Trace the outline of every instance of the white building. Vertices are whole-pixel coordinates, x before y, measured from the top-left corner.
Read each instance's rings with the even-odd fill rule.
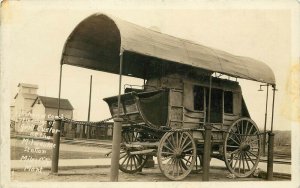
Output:
[[[11,116],[11,130],[18,132],[30,132],[37,128],[36,121],[33,123],[35,119],[41,122],[46,120],[53,119],[53,117],[58,115],[58,98],[54,98],[50,97],[40,96],[37,94],[38,86],[33,84],[19,83],[18,86],[18,92],[15,96],[12,105],[10,106]],[[72,119],[73,117],[73,107],[70,102],[66,99],[60,99],[60,116],[64,116],[64,117]]]
[[[13,105],[11,105],[11,120],[15,121],[19,115],[31,112],[33,102],[34,102],[38,95],[37,94],[38,85],[22,83],[19,83],[18,86],[18,93],[15,95]]]
[[[49,120],[53,119],[53,117],[58,115],[58,98],[55,98],[43,96],[37,96],[33,103],[32,104],[32,114],[43,115],[45,115],[45,120]],[[73,111],[74,109],[68,99],[60,99],[60,116],[62,116],[71,119],[73,118]]]

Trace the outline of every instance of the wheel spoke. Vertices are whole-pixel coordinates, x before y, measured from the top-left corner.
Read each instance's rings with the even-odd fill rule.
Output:
[[[238,132],[237,136],[239,137],[240,142],[242,142],[241,133],[239,125],[239,121],[236,126],[237,126],[237,130]]]
[[[227,145],[227,147],[234,148],[239,148],[239,146],[229,145]]]
[[[241,144],[236,141],[236,140],[229,136],[229,139],[233,141],[237,144],[239,145]]]
[[[235,170],[239,157],[240,156],[240,152],[239,151],[238,156],[236,160],[234,165],[233,170]]]
[[[171,159],[167,162],[166,169],[167,173],[171,172],[170,171],[171,166],[172,168],[172,163],[174,159],[173,158]]]
[[[244,137],[244,141],[243,139],[244,142],[247,141],[249,135],[247,133],[248,126],[249,122],[247,121],[245,129],[244,133],[243,131]]]
[[[177,176],[179,176],[179,162],[176,158],[176,166]]]
[[[133,165],[133,161],[132,163],[133,160],[133,157],[130,157],[130,170],[132,170]]]
[[[246,130],[248,130],[248,126],[249,122],[247,121],[245,129],[245,133],[246,135],[248,131]]]
[[[242,154],[241,160],[242,158],[243,171],[244,175],[245,173],[245,166],[244,155],[244,151]]]
[[[184,147],[182,147],[182,151],[183,150],[187,147],[193,142],[191,141],[189,141],[188,144],[184,145]]]
[[[234,135],[237,139],[239,143],[241,143],[241,139],[239,138],[239,134],[236,133],[231,130],[230,133]]]
[[[176,132],[176,146],[178,149],[179,145],[179,138],[178,134],[180,133]]]
[[[188,138],[188,136],[187,136],[183,139],[185,140],[181,143],[180,148],[182,148]]]
[[[123,165],[127,160],[129,156],[127,154],[125,158],[122,162],[121,165]]]
[[[133,158],[133,162],[134,162],[135,169],[139,168],[137,167],[136,156],[134,154]]]
[[[129,156],[128,158],[125,169],[127,169],[131,158]]]
[[[174,178],[174,174],[175,170],[174,171],[175,167],[175,158],[172,163],[172,175]]]
[[[249,153],[253,156],[257,158],[258,158],[258,155],[256,155],[250,151],[246,151]]]
[[[164,154],[173,155],[175,153],[168,152],[163,151],[163,152],[160,153]]]
[[[170,144],[170,145],[172,148],[173,151],[175,149],[174,145],[170,142],[169,138],[165,140]]]
[[[242,153],[241,151],[238,161],[239,159],[239,168],[238,166],[239,169],[238,170],[240,174],[241,166],[241,159]]]
[[[183,167],[182,164],[182,160],[180,158],[178,161],[178,164],[182,174],[184,173]]]
[[[162,146],[166,148],[170,151],[173,152],[175,150],[173,150],[167,146],[166,145],[165,143],[164,145]]]
[[[230,166],[231,164],[234,160],[237,154],[238,155],[240,153],[238,149],[238,152],[236,153],[232,156],[232,160],[229,161]]]
[[[182,166],[185,170],[188,170],[188,168],[185,163],[184,163],[182,159],[180,159]]]
[[[193,150],[193,148],[189,148],[185,150],[182,151],[185,152]]]
[[[244,141],[245,137],[243,136],[244,132],[243,127],[244,129],[243,125],[243,121],[241,121],[241,124],[240,123],[238,124],[241,125],[241,136],[241,140]]]
[[[244,153],[244,157],[249,170],[251,169],[247,159],[246,153]]]
[[[250,130],[249,130],[247,134],[249,134],[250,136],[253,126],[255,126],[251,124]]]
[[[254,166],[255,164],[251,158],[246,151],[245,153],[248,158],[248,160],[249,158],[251,162]]]
[[[173,147],[176,143],[174,139],[174,134],[171,135],[173,145]],[[175,147],[174,146],[174,148],[175,148]]]
[[[180,137],[178,147],[181,147],[183,137],[184,133],[183,133],[179,135],[181,136]]]
[[[126,155],[127,157],[127,153],[123,153],[125,154],[121,156],[119,160],[125,157]]]
[[[231,155],[238,152],[240,149],[237,149],[235,150],[230,153]]]

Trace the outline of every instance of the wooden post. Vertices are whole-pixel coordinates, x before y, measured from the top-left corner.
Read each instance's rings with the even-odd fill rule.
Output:
[[[205,135],[204,146],[203,163],[203,173],[202,180],[205,181],[209,181],[209,173],[210,163],[211,145],[211,132],[212,128],[210,124],[206,124],[208,125],[205,125]]]
[[[122,124],[123,119],[121,118],[120,117],[121,92],[122,76],[123,55],[123,52],[121,49],[120,56],[120,61],[119,80],[119,86],[118,105],[118,109],[117,118],[114,119],[113,135],[112,150],[111,164],[110,181],[115,182],[119,181],[118,180],[119,167],[120,147],[121,140]]]
[[[53,121],[53,127],[52,131],[54,128],[53,137],[53,144],[55,144],[55,147],[53,148],[52,157],[51,173],[57,173],[58,171],[59,152],[60,142],[60,132],[62,124],[62,120],[63,119],[59,118],[60,114],[60,103],[61,93],[62,75],[62,65],[63,67],[62,61],[60,65],[59,83],[58,103],[58,108],[57,113],[58,119],[55,119],[54,123]]]
[[[111,164],[111,168],[110,181],[115,182],[117,182],[118,181],[119,163],[120,149],[121,137],[122,123],[123,119],[121,118],[115,118],[114,121],[113,139],[112,146],[112,151]]]
[[[52,160],[51,173],[55,174],[56,173],[58,172],[59,153],[60,143],[60,132],[63,121],[59,118],[60,119],[56,119],[53,124],[53,144],[55,144],[55,147],[53,148],[52,155]]]
[[[202,180],[205,181],[209,181],[209,172],[210,164],[211,146],[211,132],[212,128],[210,123],[211,119],[210,117],[211,113],[211,94],[212,80],[212,76],[210,76],[210,80],[209,93],[208,115],[207,122],[205,126],[205,135],[204,144],[203,161],[203,173]]]
[[[267,180],[272,181],[273,179],[273,156],[274,140],[274,133],[270,132],[268,134],[269,138],[268,141],[269,139],[268,146],[268,153],[267,170]]]

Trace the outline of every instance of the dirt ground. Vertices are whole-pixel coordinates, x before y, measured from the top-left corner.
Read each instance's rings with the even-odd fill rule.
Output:
[[[44,169],[41,174],[36,172],[31,172],[19,170],[11,172],[11,181],[18,182],[40,182],[38,181],[54,182],[106,182],[110,180],[110,167],[94,167],[92,168],[69,168],[65,170],[59,170],[59,173],[55,175],[50,174],[50,170]],[[110,149],[95,147],[81,146],[77,145],[61,144],[60,153],[60,158],[63,159],[100,158],[104,157],[104,153],[107,153]],[[119,182],[156,182],[171,181],[162,175],[157,165],[153,168],[144,168],[141,173],[131,174],[127,174],[120,171],[119,174]],[[265,179],[255,177],[247,178],[243,178],[231,179],[227,177],[229,173],[226,169],[222,168],[215,168],[210,168],[210,181],[265,181]],[[12,139],[12,146],[11,151],[13,159],[18,159],[23,152],[20,146],[20,140]],[[189,182],[193,182],[202,181],[202,171],[198,172],[193,172],[186,177],[183,181]],[[274,178],[274,180],[283,181],[290,181],[290,179],[278,178]],[[47,151],[47,155],[51,156],[51,151]]]
[[[15,182],[38,181],[57,182],[55,181],[64,182],[106,182],[110,180],[110,168],[82,168],[84,169],[79,169],[59,170],[59,173],[55,175],[49,173],[51,172],[46,170],[41,174],[37,174],[33,172],[14,171],[11,176],[11,180]],[[158,182],[171,181],[163,176],[158,167],[156,166],[153,168],[144,168],[142,172],[134,174],[127,174],[120,171],[119,174],[119,182]],[[224,169],[216,168],[210,170],[210,181],[265,181],[264,179],[255,177],[231,179],[227,177],[229,173]],[[202,181],[202,172],[193,172],[181,181],[193,182]],[[274,178],[275,181],[289,181],[288,179]]]

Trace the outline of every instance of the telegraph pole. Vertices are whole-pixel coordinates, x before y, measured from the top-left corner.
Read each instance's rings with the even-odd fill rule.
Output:
[[[92,74],[90,77],[90,88],[89,99],[88,114],[88,122],[90,122],[90,118],[91,104],[91,100],[92,86]],[[91,130],[89,126],[87,126],[87,139],[91,138],[90,137],[90,132]]]

